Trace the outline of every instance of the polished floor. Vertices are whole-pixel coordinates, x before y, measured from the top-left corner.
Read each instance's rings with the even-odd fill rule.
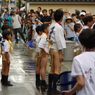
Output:
[[[10,68],[9,79],[13,85],[12,87],[6,87],[1,85],[1,82],[0,85],[0,95],[47,95],[47,93],[42,91],[43,90],[38,90],[35,85],[35,66],[34,62],[29,56],[25,55],[24,48],[27,47],[23,44],[14,44],[14,52],[11,57],[11,64]],[[70,70],[71,68],[71,62],[63,62],[62,65],[62,70],[60,71]],[[47,79],[48,72],[50,68],[49,66],[48,66],[47,66],[46,81]],[[0,72],[1,70],[2,63],[0,60]]]

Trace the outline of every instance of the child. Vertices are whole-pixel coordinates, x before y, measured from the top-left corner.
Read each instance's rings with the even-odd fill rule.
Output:
[[[76,23],[74,26],[75,34],[76,32],[74,39],[74,44],[75,44],[73,48],[75,53],[75,56],[80,54],[82,51],[81,52],[81,47],[79,42],[78,37],[80,33],[80,31],[82,28],[81,24]]]
[[[75,35],[74,40],[75,45],[78,45],[79,43],[78,37],[80,33],[80,31],[82,28],[81,24],[76,23],[74,26]]]
[[[66,36],[67,40],[75,41],[74,40],[75,33],[74,29],[74,25],[73,21],[71,17],[67,17],[65,21],[66,23],[65,28],[66,32]]]
[[[79,40],[82,46],[85,51],[85,52],[75,57],[74,56],[73,62],[71,75],[75,77],[76,77],[77,82],[76,83],[75,85],[71,90],[67,91],[63,91],[64,95],[73,95],[77,90],[77,94],[75,95],[95,95],[95,30],[93,29],[85,29],[80,33],[79,38]]]
[[[67,47],[66,46],[64,35],[64,31],[61,25],[60,24],[63,18],[63,11],[61,10],[56,10],[54,14],[54,18],[55,22],[54,22],[50,25],[49,32],[50,42],[51,40],[53,44],[51,45],[50,50],[52,54],[52,59],[53,57],[52,61],[53,60],[51,67],[51,68],[48,78],[49,84],[48,93],[56,94],[60,94],[61,93],[57,90],[57,86],[56,83],[57,83],[61,68],[61,63],[63,59],[62,50]]]
[[[8,77],[10,65],[10,53],[12,53],[12,44],[10,40],[12,39],[12,33],[9,31],[3,31],[2,36],[3,34],[3,39],[4,39],[2,47],[2,80],[1,78],[2,85],[7,86],[14,86],[11,84],[10,83],[8,80]]]
[[[36,31],[38,35],[37,39],[36,40],[36,55],[37,61],[36,74],[36,84],[39,85],[40,83],[40,74],[41,64],[41,60],[40,47],[39,49],[38,45],[41,39],[42,31],[42,27],[40,26],[39,25],[36,29]]]
[[[41,81],[42,79],[41,83],[41,87],[47,87],[47,85],[45,79],[46,66],[47,64],[49,51],[49,45],[47,40],[48,38],[48,31],[49,25],[47,24],[43,24],[42,27],[43,35],[42,33],[41,39],[38,46],[41,50],[42,55],[41,62]]]

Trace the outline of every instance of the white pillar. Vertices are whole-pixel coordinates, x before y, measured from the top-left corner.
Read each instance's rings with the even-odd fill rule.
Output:
[[[28,3],[26,3],[26,8],[27,14],[29,11],[30,4]]]
[[[10,0],[9,1],[9,5],[8,6],[9,10],[9,14],[10,14],[10,10],[11,8],[10,4]]]

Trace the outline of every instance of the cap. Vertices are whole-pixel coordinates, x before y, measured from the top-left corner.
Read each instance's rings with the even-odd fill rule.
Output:
[[[80,15],[81,17],[83,15],[84,17],[86,13],[85,12],[81,12]]]

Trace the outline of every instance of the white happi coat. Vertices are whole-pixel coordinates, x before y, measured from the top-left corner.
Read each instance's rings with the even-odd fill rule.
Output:
[[[61,25],[56,22],[53,22],[50,26],[49,31],[49,35],[50,39],[53,43],[53,45],[51,45],[51,49],[54,49],[54,51],[62,50],[62,49],[66,48],[66,44],[64,36],[64,31]]]
[[[44,49],[47,54],[49,54],[49,44],[47,40],[47,36],[44,32],[41,36],[41,39],[38,45],[38,46],[40,49]]]

